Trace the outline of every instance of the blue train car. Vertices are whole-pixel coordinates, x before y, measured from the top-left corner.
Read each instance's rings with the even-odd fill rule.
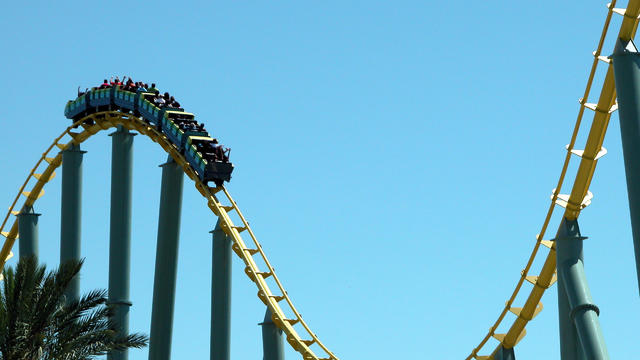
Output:
[[[169,108],[164,110],[161,121],[162,130],[169,139],[182,151],[184,148],[186,143],[187,137],[191,135],[208,137],[209,135],[204,128],[200,129],[198,128],[198,124],[193,114],[184,112],[174,111]]]
[[[233,164],[229,162],[225,162],[220,160],[216,160],[213,153],[208,152],[208,145],[212,144],[213,139],[209,137],[190,136],[187,140],[186,147],[184,152],[185,158],[193,168],[197,171],[200,178],[205,182],[212,181],[219,186],[225,181],[229,181],[233,170]]]
[[[174,123],[171,123],[171,126],[162,129],[163,132],[172,143],[175,144],[178,149],[182,152],[183,148],[184,148],[183,141],[184,134],[180,128]]]
[[[101,107],[110,105],[112,100],[112,88],[103,89],[93,90],[89,92],[89,105],[93,107]]]
[[[197,142],[199,139],[191,137],[187,139],[186,147],[184,153],[185,158],[194,169],[200,174],[204,174],[206,167],[206,163],[202,153],[198,151],[195,142]]]
[[[131,110],[135,110],[136,101],[135,101],[137,94],[133,92],[123,90],[119,87],[116,87],[113,93],[113,103],[119,107]]]
[[[156,126],[160,127],[158,120],[161,110],[153,104],[152,99],[154,95],[150,93],[139,93],[138,99],[137,110],[143,118],[152,124]]]
[[[81,115],[86,113],[88,109],[88,102],[87,100],[88,94],[84,94],[80,96],[75,100],[69,101],[65,107],[64,115],[68,118],[73,119]]]

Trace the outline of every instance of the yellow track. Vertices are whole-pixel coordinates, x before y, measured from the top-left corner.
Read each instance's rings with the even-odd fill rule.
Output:
[[[481,356],[477,354],[492,336],[506,348],[513,348],[526,333],[525,327],[538,313],[542,308],[541,298],[545,291],[555,282],[556,262],[555,243],[542,240],[557,204],[565,208],[563,216],[569,219],[577,219],[581,210],[589,204],[591,195],[588,191],[598,159],[605,151],[602,146],[611,114],[617,108],[613,66],[606,58],[601,56],[602,47],[607,33],[612,15],[616,13],[623,15],[623,21],[617,38],[628,40],[633,38],[636,32],[640,10],[640,0],[630,0],[626,10],[615,8],[616,0],[608,5],[609,9],[596,51],[584,94],[580,101],[580,108],[557,185],[551,198],[551,202],[533,250],[512,294],[498,318],[491,327],[488,333],[466,359],[492,359],[500,345],[489,355]],[[585,109],[593,110],[594,117],[585,146],[584,153],[574,149],[574,147]],[[599,99],[595,104],[587,103],[599,61],[607,62],[608,66]],[[572,154],[578,155],[581,159],[571,192],[567,197],[559,196]],[[529,273],[541,244],[550,248],[542,268],[538,276],[530,276]],[[523,307],[511,307],[525,280],[534,285]],[[517,316],[507,332],[501,335],[495,332],[509,311]]]
[[[207,201],[210,209],[220,220],[222,229],[233,241],[232,249],[245,263],[245,273],[258,287],[258,297],[271,310],[273,322],[285,333],[288,342],[304,359],[325,360],[339,360],[336,356],[326,348],[305,322],[293,304],[247,222],[227,190],[223,187],[211,188],[202,183],[196,174],[175,146],[167,140],[165,136],[139,118],[115,111],[110,111],[93,114],[80,120],[69,127],[48,147],[29,174],[19,191],[0,227],[0,231],[6,239],[0,252],[0,270],[11,255],[11,249],[18,235],[18,222],[16,218],[8,232],[2,232],[11,215],[17,215],[16,205],[22,194],[26,197],[23,206],[32,206],[44,193],[43,186],[55,176],[54,170],[62,164],[61,151],[54,157],[46,157],[56,147],[62,150],[73,144],[80,144],[98,132],[120,125],[145,135],[158,144],[183,168],[185,174],[193,180],[196,188]],[[235,225],[228,214],[234,210],[243,224]],[[260,256],[266,265],[266,269],[259,269],[253,256]],[[277,285],[276,294],[271,290],[266,279],[271,276]],[[321,359],[310,347],[315,344],[325,354]],[[285,306],[293,314],[293,318],[287,318],[281,306]],[[24,191],[32,178],[37,180],[29,192]],[[250,244],[245,243],[241,235],[242,232],[249,233]],[[224,206],[217,197],[220,192],[229,204]],[[36,173],[44,161],[49,164],[40,174]],[[93,120],[95,125],[85,125],[86,120]],[[83,131],[77,132],[72,130],[81,126]],[[61,141],[70,137],[67,143]]]

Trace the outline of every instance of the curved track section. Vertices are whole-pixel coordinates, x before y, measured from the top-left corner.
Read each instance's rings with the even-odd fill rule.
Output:
[[[583,97],[579,99],[580,108],[564,161],[557,185],[552,191],[551,202],[531,254],[510,298],[487,334],[465,359],[491,360],[500,347],[513,348],[526,334],[525,326],[542,310],[541,297],[547,289],[556,282],[556,261],[555,242],[548,240],[543,240],[556,206],[564,208],[563,217],[571,220],[577,219],[582,209],[589,205],[593,196],[588,190],[599,158],[607,152],[602,146],[611,114],[617,109],[614,77],[612,64],[606,56],[601,56],[602,49],[609,27],[612,16],[616,14],[624,16],[617,38],[624,40],[632,39],[636,33],[640,11],[640,0],[630,0],[626,10],[615,8],[616,0],[608,6],[607,17],[594,55],[593,62]],[[584,150],[573,149],[580,129],[585,110],[591,110],[594,115]],[[601,63],[606,63],[607,71],[597,103],[587,103],[592,88],[597,67]],[[570,193],[565,195],[560,193],[573,154],[580,158],[579,167]],[[541,245],[550,248],[539,275],[529,275]],[[533,285],[523,307],[512,307],[525,281]],[[509,312],[516,316],[507,333],[495,333]],[[490,355],[478,355],[491,337],[501,342]]]
[[[65,149],[73,144],[80,144],[101,131],[121,125],[128,130],[134,130],[149,137],[153,141],[159,144],[183,169],[185,174],[194,181],[196,188],[207,201],[210,209],[220,219],[223,230],[233,241],[232,249],[245,263],[245,273],[257,286],[259,299],[271,310],[273,322],[286,334],[287,341],[304,359],[317,360],[339,360],[336,356],[321,342],[302,318],[285,290],[251,228],[229,193],[223,186],[212,188],[203,183],[176,147],[161,133],[138,117],[116,111],[106,111],[92,114],[76,122],[65,130],[46,150],[31,171],[19,191],[0,227],[0,231],[6,239],[0,252],[0,270],[11,255],[11,250],[18,234],[18,222],[16,217],[9,231],[3,232],[11,215],[17,215],[19,209],[25,206],[32,206],[44,193],[44,187],[55,175],[55,171],[62,163],[62,152],[53,157],[48,157],[54,148]],[[230,216],[234,211],[242,224],[234,224]],[[255,256],[259,256],[267,269],[259,269]],[[276,285],[272,291],[266,279],[271,276]],[[16,207],[22,194],[26,199],[21,207]],[[37,180],[29,191],[25,191],[32,179]],[[310,348],[313,346],[325,354],[320,356]],[[244,240],[241,233],[249,234],[249,242]],[[72,131],[78,127],[82,127],[82,131]],[[293,316],[287,317],[285,310]],[[43,170],[43,163],[49,164]],[[219,200],[224,199],[226,205]],[[93,125],[87,125],[91,120]],[[63,142],[70,137],[68,142]]]

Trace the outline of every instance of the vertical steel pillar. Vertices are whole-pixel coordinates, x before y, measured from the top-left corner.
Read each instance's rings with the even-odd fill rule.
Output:
[[[514,348],[507,349],[501,346],[496,353],[494,357],[494,360],[515,360],[515,353]]]
[[[17,215],[18,219],[18,229],[19,237],[18,235],[19,247],[19,257],[29,257],[33,256],[38,258],[38,218],[41,214],[34,213],[33,207],[29,206],[27,207],[23,207],[19,214]]]
[[[571,309],[567,295],[564,287],[562,284],[564,281],[562,273],[558,271],[558,285],[557,289],[558,293],[558,310],[560,349],[560,360],[581,360],[584,358],[578,355],[579,349],[581,349],[578,339],[576,329],[571,318]]]
[[[583,356],[577,350],[574,358],[584,358],[591,360],[608,360],[609,357],[598,319],[599,311],[598,307],[593,303],[583,267],[583,242],[586,238],[581,236],[577,220],[568,220],[564,217],[555,239],[558,274],[559,278],[558,286],[563,287],[570,310],[568,315],[575,328]],[[561,343],[561,349],[569,349],[569,345]],[[566,336],[563,338],[561,333],[561,341],[568,340]]]
[[[230,360],[230,315],[231,293],[231,241],[223,231],[218,220],[215,229],[211,232],[213,235],[212,258],[212,292],[211,311],[210,356],[210,360]]]
[[[619,39],[612,55],[619,111],[620,126],[630,211],[638,282],[640,287],[640,55],[632,40],[624,43]]]
[[[73,145],[62,152],[62,182],[61,201],[60,264],[70,260],[80,260],[81,254],[81,204],[82,182],[82,169],[83,155],[87,151],[82,151],[79,145]],[[68,301],[79,299],[80,295],[80,278],[76,277],[71,282],[65,294]]]
[[[264,321],[258,325],[262,325],[263,351],[263,360],[284,360],[284,349],[282,331],[272,322],[270,309],[267,308],[265,314]]]
[[[163,164],[159,214],[154,284],[149,355],[150,360],[170,359],[171,353],[173,321],[179,244],[183,181],[183,170],[169,155],[167,162]]]
[[[115,306],[114,320],[116,324],[116,329],[120,336],[128,334],[129,322],[129,312],[131,304],[129,297],[130,265],[131,212],[132,192],[132,155],[134,134],[125,129],[120,124],[116,132],[112,133],[112,165],[111,188],[110,231],[109,270],[109,303]],[[128,360],[128,350],[123,351],[111,351],[108,355],[108,360]]]

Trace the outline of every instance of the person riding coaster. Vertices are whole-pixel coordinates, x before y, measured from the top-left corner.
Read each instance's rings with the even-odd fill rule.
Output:
[[[228,148],[224,148],[223,144],[219,144],[217,139],[213,139],[213,140],[210,144],[213,150],[213,154],[214,154],[217,161],[226,162],[230,161],[229,160],[230,149]]]

